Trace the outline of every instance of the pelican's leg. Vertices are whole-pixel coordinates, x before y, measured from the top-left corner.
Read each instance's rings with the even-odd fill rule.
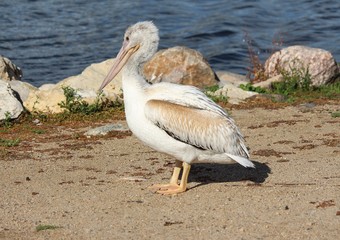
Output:
[[[165,189],[167,190],[162,190],[162,189],[156,192],[158,193],[166,195],[169,195],[181,193],[186,191],[188,178],[191,166],[190,164],[184,162],[183,165],[183,172],[181,181],[180,185],[177,185],[170,188]]]
[[[174,170],[169,184],[155,184],[150,187],[149,188],[149,189],[156,190],[163,190],[173,188],[175,188],[179,186],[178,184],[178,180],[181,169],[183,164],[181,161],[177,160],[176,159]]]

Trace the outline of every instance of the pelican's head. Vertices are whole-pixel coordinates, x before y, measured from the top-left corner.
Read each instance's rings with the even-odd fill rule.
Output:
[[[159,40],[158,31],[157,27],[153,23],[149,21],[145,21],[143,22],[139,22],[129,27],[125,32],[124,37],[123,44],[116,58],[113,66],[104,80],[99,89],[100,92],[106,85],[110,83],[113,79],[126,64],[133,65],[139,67],[143,63],[150,59],[155,53],[157,49]]]

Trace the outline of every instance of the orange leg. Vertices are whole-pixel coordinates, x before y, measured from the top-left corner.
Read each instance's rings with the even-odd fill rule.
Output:
[[[157,184],[152,186],[151,188],[153,189],[157,189],[157,193],[159,193],[165,195],[171,195],[181,193],[186,191],[187,185],[188,176],[190,171],[191,166],[185,162],[183,163],[179,161],[176,161],[176,165],[174,169],[174,171],[169,184]],[[178,180],[182,165],[183,167],[183,172],[181,182],[179,186],[178,184]]]

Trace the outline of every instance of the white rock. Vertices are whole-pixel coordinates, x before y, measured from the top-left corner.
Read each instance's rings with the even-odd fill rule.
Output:
[[[218,84],[222,87],[227,84],[232,84],[237,87],[239,87],[241,83],[242,84],[246,84],[250,82],[249,81],[246,77],[246,76],[229,72],[225,71],[217,71],[216,73],[219,79],[220,79],[220,84]]]
[[[13,90],[17,92],[19,94],[20,98],[23,102],[27,99],[30,92],[32,91],[36,91],[38,89],[29,83],[16,80],[13,80],[8,82]]]
[[[22,105],[19,100],[15,97],[12,90],[10,86],[7,81],[0,80],[0,120],[2,120],[6,119],[6,114],[10,114],[11,119],[14,119],[20,116],[24,109]]]
[[[83,71],[80,75],[69,77],[57,83],[56,87],[66,86],[70,86],[74,89],[81,90],[92,90],[97,91],[110,69],[113,65],[115,59],[109,59],[100,63],[92,64]],[[116,100],[117,96],[121,94],[122,83],[121,82],[121,72],[104,88],[103,92],[107,98],[112,100]]]
[[[44,84],[40,86],[39,89],[40,90],[50,90],[54,88],[55,88],[56,84]]]
[[[25,109],[26,107],[28,111],[33,112],[55,113],[59,113],[65,111],[57,104],[61,102],[61,101],[65,101],[65,97],[62,89],[60,88],[55,88],[57,89],[31,91],[28,97],[24,103]]]
[[[116,124],[109,124],[107,125],[91,129],[84,133],[84,135],[89,136],[105,135],[112,131],[127,131],[130,129],[126,126],[128,125]]]
[[[232,84],[226,83],[223,88],[219,89],[212,94],[215,96],[227,96],[228,98],[228,102],[232,104],[238,104],[242,102],[248,98],[253,97],[253,96],[259,94],[255,92],[245,91],[237,87]]]
[[[24,106],[30,111],[37,111],[51,113],[59,113],[65,111],[59,107],[58,103],[65,100],[65,97],[62,88],[68,86],[76,90],[78,95],[83,98],[83,100],[89,103],[93,103],[97,96],[97,91],[108,72],[114,63],[114,59],[110,59],[100,63],[89,65],[80,75],[69,77],[54,85],[52,84],[47,84],[43,85],[36,91],[32,91],[24,103]],[[103,91],[105,97],[115,102],[121,94],[121,74],[119,74]]]
[[[292,46],[283,49],[274,53],[273,55],[269,57],[265,63],[265,72],[270,78],[279,74],[278,69],[283,69],[286,71],[290,71],[290,68],[303,69],[308,70],[311,76],[313,85],[318,86],[323,84],[327,84],[333,81],[338,75],[340,70],[331,53],[325,50],[316,48],[312,48],[304,46]]]

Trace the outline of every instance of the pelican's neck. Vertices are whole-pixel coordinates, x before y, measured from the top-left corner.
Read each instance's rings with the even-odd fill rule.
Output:
[[[131,66],[126,65],[123,69],[122,74],[122,87],[124,99],[124,105],[126,117],[127,122],[131,130],[136,128],[135,123],[136,125],[135,119],[139,119],[143,116],[144,112],[144,108],[143,107],[146,101],[147,101],[147,97],[145,93],[145,90],[149,85],[144,78],[139,72],[139,68],[135,66]]]
[[[122,78],[123,92],[131,90],[131,88],[137,90],[141,91],[142,90],[146,87],[150,85],[145,79],[142,72],[143,66],[145,64],[133,64],[132,62],[128,62],[124,68],[123,69],[122,74]]]

